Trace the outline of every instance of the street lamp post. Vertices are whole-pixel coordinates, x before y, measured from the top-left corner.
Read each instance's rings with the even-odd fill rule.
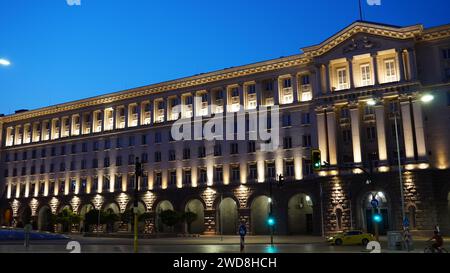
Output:
[[[402,226],[405,219],[405,215],[404,194],[403,183],[402,172],[402,168],[400,156],[400,150],[399,139],[398,128],[397,115],[398,117],[397,113],[394,118],[395,129],[396,139],[397,155],[397,159],[399,178],[400,188],[401,202],[402,222]]]

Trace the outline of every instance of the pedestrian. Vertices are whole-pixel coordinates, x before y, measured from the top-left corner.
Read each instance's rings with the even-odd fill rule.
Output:
[[[404,227],[403,236],[404,246],[407,251],[410,252],[410,248],[411,234],[408,227]]]
[[[25,225],[24,230],[25,234],[24,235],[25,238],[24,245],[27,250],[29,248],[30,234],[30,233],[32,229],[32,225],[29,223]]]
[[[245,221],[241,221],[241,224],[239,228],[240,242],[240,251],[243,252],[245,247],[245,237],[247,233],[247,230]]]

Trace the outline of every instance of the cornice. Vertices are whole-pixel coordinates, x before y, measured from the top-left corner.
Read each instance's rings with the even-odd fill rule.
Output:
[[[342,43],[352,36],[358,33],[364,33],[402,40],[407,39],[413,39],[417,41],[430,41],[450,37],[450,25],[445,25],[424,30],[423,25],[415,25],[407,27],[398,27],[366,22],[357,21],[318,45],[303,48],[303,53],[287,57],[212,72],[179,79],[131,89],[100,96],[47,107],[16,114],[0,117],[0,123],[9,123],[58,113],[68,111],[72,111],[90,107],[113,103],[119,101],[126,100],[179,89],[200,86],[210,83],[242,77],[259,73],[272,71],[302,65],[306,65],[311,63],[313,58],[324,54]]]

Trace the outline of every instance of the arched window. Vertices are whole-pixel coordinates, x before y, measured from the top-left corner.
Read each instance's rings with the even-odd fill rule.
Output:
[[[410,206],[408,209],[408,216],[410,227],[411,228],[416,228],[416,208],[414,206]]]
[[[340,230],[342,229],[342,213],[343,215],[342,209],[339,208],[335,210],[336,218],[337,229]]]

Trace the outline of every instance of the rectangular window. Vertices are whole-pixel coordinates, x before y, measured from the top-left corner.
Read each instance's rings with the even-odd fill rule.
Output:
[[[148,153],[142,153],[141,156],[141,162],[144,163],[148,163]]]
[[[303,125],[310,124],[310,113],[302,113],[301,117],[302,123]]]
[[[141,143],[142,145],[146,145],[147,143],[147,135],[142,135],[141,138]]]
[[[395,67],[395,63],[394,59],[388,59],[390,60],[385,60],[385,78],[386,82],[392,82],[397,81],[396,71]]]
[[[155,162],[161,162],[161,153],[160,151],[156,151],[154,155],[155,158],[154,159]]]
[[[169,178],[169,185],[171,186],[175,186],[176,184],[177,177],[176,175],[176,171],[174,170],[172,171],[170,171]]]
[[[135,137],[133,136],[129,136],[128,142],[128,146],[130,147],[135,146]]]
[[[162,139],[162,137],[161,132],[156,132],[155,135],[155,142],[156,144],[161,143]]]
[[[239,165],[235,165],[231,167],[231,178],[232,182],[237,183],[241,182],[240,181],[240,169]]]
[[[75,154],[77,152],[77,148],[76,144],[72,144],[71,147],[71,154]]]
[[[104,142],[104,149],[107,150],[111,148],[111,141],[108,139],[107,138]]]
[[[191,185],[191,170],[184,170],[183,173],[183,184],[186,185]]]
[[[116,176],[115,178],[114,187],[115,191],[121,191],[122,189],[122,176]]]
[[[392,113],[397,113],[399,110],[399,105],[397,101],[390,101],[389,104],[389,112]]]
[[[116,148],[122,148],[122,140],[119,136],[116,140]]]
[[[51,156],[56,156],[56,147],[51,147]]]
[[[248,180],[251,182],[255,182],[257,179],[257,165],[254,163],[250,163],[248,166]]]
[[[337,70],[338,86],[337,89],[340,90],[347,89],[348,87],[347,76],[347,72],[346,68],[341,68]]]
[[[70,182],[70,192],[73,193],[75,192],[76,188],[76,181],[75,179],[71,179]]]
[[[184,148],[183,151],[183,160],[191,159],[190,158],[190,149],[188,148]]]
[[[65,162],[61,162],[60,165],[60,172],[64,172],[66,168]]]
[[[214,149],[214,156],[220,156],[222,155],[222,151],[221,146],[220,144],[215,144]]]
[[[162,173],[160,172],[156,172],[155,175],[155,183],[157,188],[161,188],[162,186]]]
[[[65,155],[66,153],[66,146],[61,146],[60,155]]]
[[[371,77],[370,65],[368,64],[363,64],[360,66],[361,72],[361,86],[367,86],[372,84]]]
[[[347,144],[351,143],[352,139],[352,137],[351,130],[344,130],[342,131],[343,137],[343,141],[346,145]]]
[[[135,163],[135,156],[134,154],[130,154],[128,157],[128,165],[134,165]]]
[[[45,148],[41,150],[41,157],[45,158],[47,155],[47,151]],[[15,160],[16,162],[17,160],[17,153],[16,153],[14,158]]]
[[[122,157],[121,156],[117,156],[116,159],[116,166],[122,166]]]
[[[450,59],[450,48],[445,48],[447,49],[443,49],[442,52],[443,59],[447,59],[446,60]]]
[[[284,137],[283,140],[283,148],[286,149],[291,149],[292,147],[292,138],[290,137]]]
[[[311,160],[303,160],[303,175],[305,176],[312,175],[313,173],[312,165]]]
[[[87,181],[84,177],[82,180],[81,178],[80,184],[80,188],[79,192],[82,194],[87,192]]]
[[[98,141],[94,141],[93,144],[93,151],[98,151],[99,149],[99,142]]]
[[[282,126],[285,127],[291,126],[291,117],[290,113],[284,113],[282,117]]]
[[[248,153],[252,153],[256,152],[256,142],[254,141],[248,141],[247,144],[248,142],[247,146],[248,144]]]
[[[303,140],[302,144],[303,142],[303,147],[311,147],[311,135],[307,134],[309,135],[303,135],[302,140]]]
[[[222,183],[223,181],[223,170],[222,166],[216,166],[214,170],[214,180],[215,182]]]
[[[175,150],[169,150],[169,161],[175,161],[176,159],[176,154]]]
[[[98,187],[98,177],[94,177],[92,180],[91,192],[99,192]],[[103,184],[105,185],[105,189],[107,186],[109,189],[109,179],[106,177],[104,177]]]
[[[370,141],[374,141],[376,138],[376,132],[375,127],[368,127],[366,128],[367,132],[367,139]]]
[[[267,178],[275,178],[276,174],[275,173],[275,163],[273,162],[268,162],[270,163],[266,163]]]
[[[291,82],[291,78],[287,78],[283,80],[283,88],[290,88],[292,86]]]
[[[62,180],[60,181],[59,182],[59,186],[58,184],[59,189],[58,192],[59,190],[58,194],[60,195],[64,195],[65,191],[65,182],[66,181]]]
[[[294,162],[291,160],[287,161],[285,161],[285,175],[288,177],[294,177],[295,173],[294,175]]]
[[[104,167],[107,168],[110,166],[110,158],[109,157],[105,157],[104,160]]]
[[[206,185],[207,183],[207,170],[204,168],[200,168],[199,173],[200,173],[199,178],[199,183],[202,185]]]
[[[85,153],[87,152],[88,148],[87,143],[82,143],[82,152]]]
[[[204,158],[206,155],[206,151],[205,146],[201,146],[199,147],[198,148],[198,158]]]
[[[301,81],[302,85],[306,85],[310,84],[310,80],[309,75],[305,75],[301,76]]]
[[[238,148],[238,143],[231,143],[230,146],[230,153],[233,154],[237,154],[239,153]]]

